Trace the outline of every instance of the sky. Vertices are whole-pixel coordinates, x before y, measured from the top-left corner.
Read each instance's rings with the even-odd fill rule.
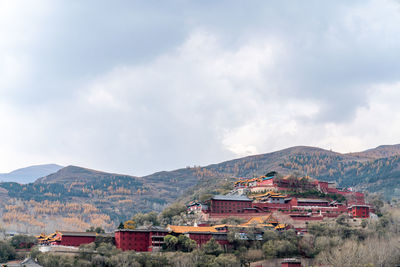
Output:
[[[0,173],[35,164],[54,163],[65,165],[76,165],[106,171],[136,175],[145,175],[158,171],[210,164],[249,155],[266,153],[298,145],[315,146],[344,153],[364,150],[384,144],[400,144],[400,2],[394,0],[280,1],[210,1],[169,0],[165,1],[45,0],[0,0]]]

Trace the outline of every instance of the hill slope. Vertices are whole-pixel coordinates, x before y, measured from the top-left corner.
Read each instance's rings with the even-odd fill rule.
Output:
[[[50,174],[56,172],[62,168],[64,168],[62,166],[54,164],[46,164],[44,165],[36,165],[23,168],[15,170],[9,173],[6,173],[0,174],[0,180],[4,181],[21,183],[22,184],[35,182],[34,181],[39,178]]]
[[[127,219],[137,212],[160,211],[167,205],[180,198],[184,200],[197,199],[204,193],[225,193],[232,187],[233,177],[252,177],[262,175],[273,170],[283,174],[297,173],[310,176],[322,180],[335,181],[341,186],[349,186],[372,192],[385,192],[388,199],[394,196],[400,196],[400,160],[399,144],[394,146],[384,146],[358,153],[343,154],[318,148],[299,146],[275,152],[241,158],[203,167],[185,168],[172,171],[159,172],[143,177],[109,173],[73,166],[69,166],[26,185],[11,183],[0,183],[2,190],[0,203],[3,209],[3,222],[6,226],[15,227],[20,224],[29,225],[35,229],[48,228],[52,224],[67,230],[83,230],[91,225],[100,226],[111,229],[120,221]]]

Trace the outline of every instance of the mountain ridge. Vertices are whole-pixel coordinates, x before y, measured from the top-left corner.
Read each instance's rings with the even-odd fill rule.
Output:
[[[0,207],[3,213],[3,224],[9,227],[35,227],[36,231],[51,223],[68,230],[83,230],[91,225],[101,226],[110,229],[120,222],[130,218],[134,213],[154,211],[160,212],[168,205],[178,200],[184,202],[201,199],[203,195],[228,193],[232,188],[233,184],[239,177],[251,178],[259,176],[271,171],[276,171],[281,174],[307,175],[320,180],[336,182],[340,187],[352,187],[356,190],[367,191],[373,193],[383,193],[388,201],[393,197],[400,198],[400,150],[398,145],[374,148],[365,152],[343,154],[315,147],[297,146],[269,153],[249,156],[200,167],[189,167],[168,171],[162,171],[140,177],[99,171],[76,166],[68,166],[25,185],[9,182],[0,183],[1,192]],[[19,226],[22,222],[26,225]]]
[[[17,169],[12,171],[8,173],[1,173],[0,175],[0,179],[3,180],[10,181],[8,182],[27,183],[33,182],[37,179],[55,172],[64,167],[56,164],[41,164],[39,165],[34,165]]]

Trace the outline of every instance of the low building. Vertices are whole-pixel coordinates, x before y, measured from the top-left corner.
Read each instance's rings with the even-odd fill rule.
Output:
[[[196,242],[199,247],[203,246],[205,244],[212,238],[213,238],[222,246],[226,249],[229,244],[227,237],[227,232],[220,232],[214,227],[210,227],[188,226],[184,226],[170,225],[166,228],[171,234],[176,235],[181,235],[181,234],[185,235]]]
[[[88,244],[94,242],[98,234],[95,232],[78,232],[62,231],[58,231],[54,233],[47,236],[42,235],[37,237],[40,244],[47,244],[66,246],[79,246],[83,244]]]
[[[301,267],[301,261],[298,259],[290,258],[288,259],[284,259],[281,263],[281,267]]]
[[[164,243],[164,237],[168,234],[168,230],[162,228],[154,227],[147,229],[120,229],[115,232],[115,244],[118,249],[124,250],[132,250],[140,252],[153,251],[159,251]]]
[[[350,215],[354,218],[369,218],[369,213],[370,207],[366,205],[352,205],[348,208]]]
[[[324,207],[328,207],[329,205],[329,201],[321,199],[302,198],[301,198],[298,198],[297,201],[297,205],[300,206],[307,206],[314,207],[312,206]]]
[[[252,207],[252,200],[247,197],[248,196],[240,195],[215,195],[209,202],[209,212],[212,213],[221,214],[228,213],[226,214],[244,213],[246,208],[247,209],[251,209]]]

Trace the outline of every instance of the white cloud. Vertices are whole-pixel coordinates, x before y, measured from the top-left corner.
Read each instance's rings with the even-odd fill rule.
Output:
[[[41,27],[50,8],[50,2],[46,0],[39,0],[34,2],[21,0],[16,1],[10,0],[0,1],[0,78],[0,94],[8,95],[13,90],[25,90],[22,88],[28,85],[27,80],[29,80],[34,67],[29,52],[30,48],[34,46],[40,41],[39,34],[42,29]]]
[[[242,4],[230,3],[233,12],[230,16],[221,11],[226,7],[212,4],[205,9],[190,5],[169,7],[172,15],[148,22],[152,8],[151,4],[141,16],[141,6],[128,6],[137,12],[133,21],[128,20],[133,16],[120,10],[126,3],[114,4],[115,14],[104,5],[98,5],[93,1],[72,5],[43,0],[32,5],[30,1],[0,1],[0,124],[4,129],[0,134],[0,164],[7,170],[33,163],[50,162],[81,165],[110,171],[143,174],[158,170],[211,163],[249,154],[268,152],[295,145],[312,145],[344,152],[360,150],[384,143],[398,143],[399,129],[399,63],[398,49],[400,44],[398,5],[393,1],[363,1],[347,4],[307,2],[297,5],[263,3],[253,7],[238,18],[235,14],[243,14]],[[216,8],[214,12],[204,13],[212,7]],[[165,14],[165,10],[157,10],[156,14]]]
[[[400,99],[400,82],[389,84],[383,84],[371,85],[368,98],[368,106],[358,107],[355,118],[347,123],[337,124],[329,123],[325,125],[326,133],[317,144],[327,147],[330,147],[337,151],[348,152],[353,152],[363,150],[363,149],[378,146],[384,144],[395,144],[400,143],[399,139],[400,133],[400,106],[397,104]]]

